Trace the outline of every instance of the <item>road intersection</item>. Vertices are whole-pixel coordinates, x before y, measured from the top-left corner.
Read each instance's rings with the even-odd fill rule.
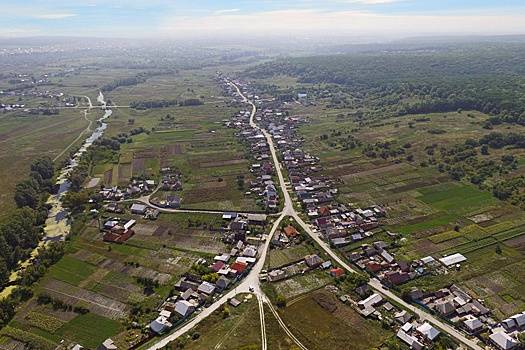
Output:
[[[250,115],[250,126],[260,131],[265,137],[270,150],[284,199],[284,206],[278,217],[274,222],[271,229],[264,242],[258,260],[249,273],[238,286],[223,296],[184,325],[160,340],[148,349],[155,350],[160,349],[187,332],[229,300],[239,293],[254,293],[258,299],[261,316],[261,326],[264,327],[264,312],[262,308],[263,302],[267,303],[270,310],[288,336],[303,350],[307,349],[290,331],[280,317],[269,300],[260,287],[259,276],[263,268],[271,240],[281,221],[287,217],[292,217],[302,228],[336,263],[349,272],[354,273],[359,273],[350,266],[323,240],[319,236],[300,216],[295,209],[283,175],[272,136],[255,122],[257,107],[254,102],[247,98],[239,86],[232,81],[228,82],[237,92],[244,102],[250,105],[252,109]],[[394,302],[432,324],[443,331],[468,348],[475,350],[484,350],[476,342],[468,338],[464,334],[425,311],[408,303],[383,286],[377,279],[371,279],[368,284],[374,290],[385,298]],[[265,331],[261,329],[263,339],[262,342],[263,350],[266,350]]]

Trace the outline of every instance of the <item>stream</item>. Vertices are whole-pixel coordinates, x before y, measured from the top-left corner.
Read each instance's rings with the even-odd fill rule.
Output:
[[[103,135],[107,127],[107,123],[102,122],[112,115],[112,110],[107,108],[102,92],[100,91],[96,101],[104,108],[104,115],[100,118],[97,121],[95,130],[87,137],[82,145],[69,161],[67,165],[61,169],[57,178],[56,184],[59,188],[56,194],[50,195],[46,203],[52,205],[44,226],[44,236],[40,243],[31,253],[30,257],[26,260],[20,263],[19,268],[11,274],[9,279],[10,285],[2,290],[0,294],[0,299],[7,297],[16,287],[15,281],[18,279],[19,272],[29,265],[33,259],[37,256],[39,248],[51,241],[63,241],[69,233],[71,227],[69,211],[62,206],[62,198],[68,191],[71,185],[68,178],[71,173],[78,165],[81,158],[91,145]],[[94,107],[90,105],[90,109]]]

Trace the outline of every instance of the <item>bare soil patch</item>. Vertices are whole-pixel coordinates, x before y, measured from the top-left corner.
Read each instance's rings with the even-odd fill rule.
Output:
[[[108,185],[112,184],[113,176],[113,169],[108,169],[110,170],[105,171],[103,177],[104,175],[104,184]]]
[[[200,167],[202,168],[215,167],[219,167],[231,165],[235,165],[244,163],[248,162],[244,159],[234,159],[230,160],[218,161],[200,163]]]
[[[144,224],[140,223],[142,224],[138,224],[132,229],[134,230],[136,234],[140,235],[149,236],[153,236],[158,229],[159,227],[156,225]]]
[[[146,158],[134,158],[132,162],[132,171],[134,176],[139,175],[144,173],[145,169],[145,164]]]

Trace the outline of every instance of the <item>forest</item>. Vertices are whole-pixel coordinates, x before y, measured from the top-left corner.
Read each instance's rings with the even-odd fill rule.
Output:
[[[297,58],[286,58],[266,63],[247,69],[246,73],[253,78],[269,78],[279,76],[291,76],[297,78],[300,83],[312,84],[309,93],[318,94],[326,93],[326,85],[337,84],[341,92],[351,98],[334,96],[334,106],[361,108],[371,117],[380,113],[384,116],[396,116],[410,114],[454,111],[459,109],[480,111],[495,116],[487,122],[487,126],[504,122],[521,123],[525,122],[525,93],[521,87],[525,81],[525,44],[517,43],[469,46],[465,48],[454,47],[436,52],[432,50],[405,50]],[[283,95],[289,95],[291,91],[284,90]]]

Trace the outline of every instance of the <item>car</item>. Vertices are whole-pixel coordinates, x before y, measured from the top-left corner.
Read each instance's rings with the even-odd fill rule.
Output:
[[[249,291],[252,292],[254,292],[254,286],[250,285],[249,287]]]

